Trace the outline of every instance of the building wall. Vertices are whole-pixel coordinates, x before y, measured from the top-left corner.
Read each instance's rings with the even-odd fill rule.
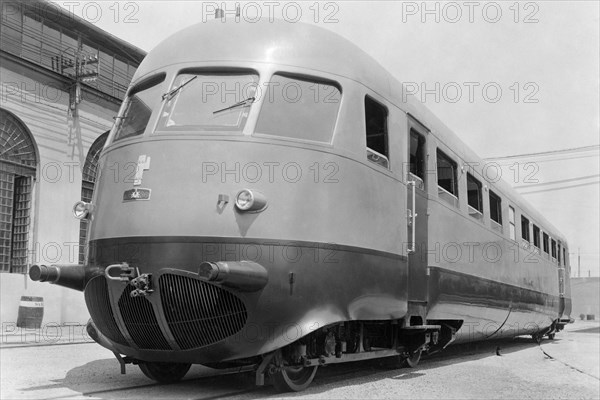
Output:
[[[98,136],[110,129],[119,106],[118,101],[84,88],[77,114],[70,112],[70,93],[72,81],[17,59],[3,55],[0,60],[0,74],[1,80],[0,107],[12,113],[22,121],[30,131],[37,146],[39,157],[36,179],[34,183],[30,233],[30,264],[77,264],[80,221],[74,218],[71,211],[72,205],[81,198],[82,169],[90,146]],[[22,274],[0,273],[0,294],[1,320],[3,324],[16,321],[21,296],[43,296],[45,310],[43,323],[61,323],[86,322],[89,318],[82,293],[52,285],[33,282]]]
[[[579,319],[581,314],[593,314],[596,320],[600,319],[600,278],[596,277],[589,277],[587,278],[571,278],[572,298],[572,308],[571,317],[575,319]]]

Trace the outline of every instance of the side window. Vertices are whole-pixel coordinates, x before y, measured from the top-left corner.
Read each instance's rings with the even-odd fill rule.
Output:
[[[483,214],[482,189],[481,182],[474,177],[469,173],[467,173],[467,185],[468,205]]]
[[[498,224],[502,225],[502,215],[501,198],[491,190],[489,191],[490,211],[490,218]]]
[[[544,232],[543,235],[543,250],[545,253],[549,253],[549,238],[548,234]]]
[[[557,253],[556,242],[554,239],[551,239],[551,254],[554,259],[557,257]]]
[[[425,157],[426,151],[425,142],[425,138],[414,130],[411,128],[410,135],[410,172],[414,175],[424,180],[425,178]]]
[[[522,238],[528,242],[530,242],[529,222],[529,221],[525,216],[521,216],[521,228]]]
[[[534,223],[533,228],[533,243],[535,247],[540,248],[540,228],[536,225]]]
[[[559,267],[561,264],[561,246],[562,245],[558,244],[557,255],[557,259]]]
[[[437,152],[437,172],[438,186],[448,192],[457,197],[458,197],[457,168],[457,164],[449,157],[445,153],[438,149]]]
[[[564,246],[563,249],[563,262],[566,268],[568,266],[567,259],[567,250]]]
[[[388,156],[388,140],[387,123],[388,111],[386,107],[367,96],[365,98],[365,122],[367,149],[367,156],[368,160],[388,168],[389,163]]]
[[[510,239],[515,240],[516,240],[515,223],[515,211],[513,207],[509,205],[509,229]]]

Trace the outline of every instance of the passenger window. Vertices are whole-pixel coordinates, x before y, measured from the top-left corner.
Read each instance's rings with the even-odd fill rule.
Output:
[[[567,260],[567,250],[564,246],[563,249],[563,263],[566,267],[568,265]]]
[[[410,172],[414,175],[420,178],[424,181],[425,175],[425,149],[425,138],[414,130],[411,128],[410,135]]]
[[[540,228],[536,225],[534,223],[533,228],[533,243],[535,247],[540,248]]]
[[[467,187],[468,205],[479,212],[479,213],[483,213],[482,193],[482,189],[481,182],[474,177],[469,173],[467,173]]]
[[[502,215],[501,198],[492,191],[490,189],[489,193],[490,209],[490,218],[498,224],[502,225]]]
[[[457,172],[457,164],[443,152],[438,149],[437,152],[437,164],[438,186],[448,192],[457,197],[458,197]]]
[[[529,221],[526,217],[522,216],[521,217],[521,226],[522,238],[528,242],[530,242],[529,222]]]
[[[509,205],[509,231],[510,239],[515,240],[516,240],[515,221],[515,211],[513,207]]]
[[[557,257],[558,264],[560,267],[561,263],[561,246],[562,245],[558,244]]]
[[[256,128],[256,133],[303,140],[330,143],[332,139],[341,101],[341,91],[336,83],[288,75],[274,74],[271,79],[268,88],[262,91],[264,99]]]
[[[367,95],[365,98],[365,118],[366,128],[367,156],[368,160],[388,168],[389,163],[388,156],[388,131],[387,122],[388,112],[387,108],[374,100]]]
[[[544,232],[543,235],[543,250],[545,253],[549,253],[549,238],[548,234]]]
[[[555,259],[557,257],[556,246],[556,242],[553,238],[551,241],[551,254],[553,259]]]

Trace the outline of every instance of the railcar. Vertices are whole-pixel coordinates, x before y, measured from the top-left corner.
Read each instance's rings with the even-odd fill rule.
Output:
[[[92,339],[113,352],[123,367],[132,362],[154,381],[169,382],[181,379],[193,363],[218,368],[236,366],[254,369],[259,386],[269,379],[280,390],[303,391],[312,381],[319,365],[385,357],[399,365],[415,366],[423,353],[437,352],[452,343],[525,335],[553,337],[571,318],[568,248],[565,238],[541,215],[501,180],[490,178],[489,167],[425,107],[404,94],[402,84],[363,51],[342,37],[313,25],[281,23],[232,24],[216,21],[188,27],[165,40],[149,53],[137,70],[101,156],[92,202],[75,204],[75,216],[89,220],[87,259],[83,265],[35,265],[29,277],[82,291],[91,316],[87,329]]]

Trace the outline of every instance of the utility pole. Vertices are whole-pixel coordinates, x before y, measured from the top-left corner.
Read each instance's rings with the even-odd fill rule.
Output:
[[[94,81],[98,78],[99,72],[99,58],[98,53],[94,54],[85,54],[81,37],[79,37],[76,51],[73,59],[65,60],[61,58],[61,73],[69,77],[73,82],[69,89],[69,106],[67,110],[67,114],[69,130],[68,135],[68,146],[72,148],[71,157],[74,157],[78,148],[79,156],[82,168],[85,162],[85,158],[82,141],[81,128],[78,110],[79,104],[82,100],[82,84]]]
[[[580,260],[580,248],[578,248],[578,275],[579,279],[581,277]]]
[[[81,39],[79,37],[77,51],[73,60],[63,60],[61,56],[61,73],[68,76],[75,81],[70,92],[70,107],[71,111],[76,111],[77,107],[81,100],[81,84],[94,81],[98,78],[99,72],[98,68],[99,62],[98,54],[83,54],[83,47]],[[66,74],[65,70],[69,70]]]

